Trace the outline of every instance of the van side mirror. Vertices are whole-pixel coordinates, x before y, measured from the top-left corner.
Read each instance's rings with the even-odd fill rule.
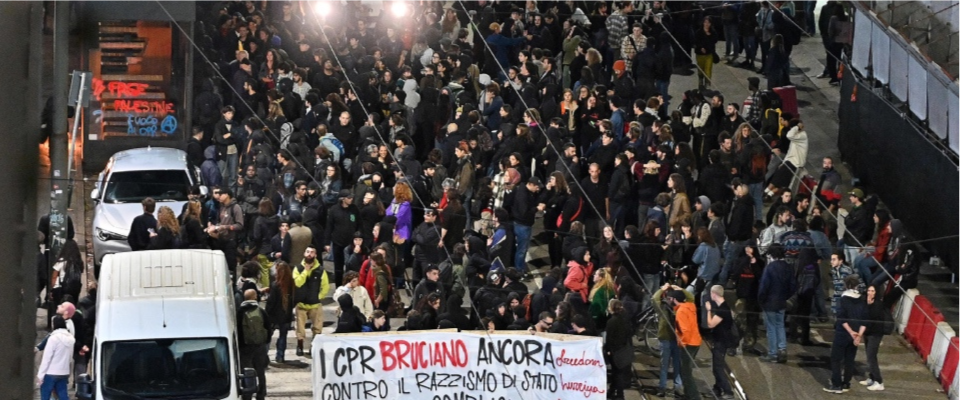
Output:
[[[91,192],[90,196],[92,200],[97,201],[99,200],[99,195],[100,193],[99,188],[93,188]]]
[[[83,400],[92,400],[95,398],[94,391],[94,380],[87,374],[81,374],[77,379],[77,389],[76,394],[78,399]]]
[[[246,395],[253,395],[257,393],[258,387],[258,383],[256,370],[252,368],[244,368],[240,377],[240,390],[241,394]]]

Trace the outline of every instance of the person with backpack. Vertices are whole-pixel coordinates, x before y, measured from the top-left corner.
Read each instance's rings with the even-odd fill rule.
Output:
[[[85,272],[85,264],[77,242],[73,240],[67,240],[61,249],[57,261],[53,267],[53,274],[50,280],[50,287],[53,288],[49,291],[48,300],[53,304],[57,305],[62,303],[67,295],[74,299],[78,299],[82,288],[82,277]]]
[[[256,289],[249,289],[243,292],[244,299],[238,310],[237,321],[239,328],[237,332],[237,340],[239,344],[239,352],[241,368],[254,368],[257,374],[258,388],[256,395],[256,400],[264,400],[266,396],[266,369],[269,363],[268,350],[268,345],[270,338],[270,321],[266,313],[259,305],[257,301],[258,293]],[[246,393],[242,399],[248,400],[253,397]]]
[[[792,313],[791,336],[795,337],[800,344],[804,346],[809,346],[813,344],[810,339],[810,316],[817,287],[819,287],[821,282],[819,258],[815,249],[810,247],[806,247],[801,250],[797,259],[798,275],[798,288],[796,302],[796,311]],[[798,327],[800,331],[799,336],[795,334]]]
[[[720,285],[715,285],[710,288],[710,300],[706,301],[704,305],[707,313],[706,323],[708,328],[712,329],[713,335],[713,345],[711,349],[712,357],[712,371],[716,382],[712,391],[723,400],[734,399],[730,383],[726,372],[727,368],[725,357],[728,349],[739,347],[740,336],[735,325],[732,312],[728,304],[724,300],[724,287]]]

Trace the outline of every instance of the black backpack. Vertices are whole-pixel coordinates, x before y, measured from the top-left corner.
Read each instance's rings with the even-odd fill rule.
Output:
[[[63,274],[61,286],[64,293],[79,293],[82,289],[82,272],[80,266],[73,266],[68,268],[65,266]]]

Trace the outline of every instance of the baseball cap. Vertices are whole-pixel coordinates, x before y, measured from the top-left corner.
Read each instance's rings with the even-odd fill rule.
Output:
[[[539,177],[533,176],[531,176],[528,181],[529,184],[533,184],[541,188],[543,188],[543,185]]]
[[[343,199],[344,198],[353,198],[355,194],[351,191],[347,189],[342,189],[339,193],[339,198]]]
[[[857,197],[859,199],[863,199],[864,197],[864,193],[861,189],[857,188],[855,188],[849,192],[848,193],[849,195]]]

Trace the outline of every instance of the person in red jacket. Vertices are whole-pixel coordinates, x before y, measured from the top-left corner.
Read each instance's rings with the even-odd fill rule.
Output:
[[[890,243],[891,237],[891,217],[889,211],[882,209],[878,209],[873,217],[876,227],[877,232],[876,239],[866,244],[858,253],[853,263],[855,270],[861,277],[861,285],[865,287],[866,283],[872,282],[873,278],[878,274],[884,274],[884,272],[877,269],[887,262],[887,248]]]
[[[573,294],[570,298],[571,304],[581,313],[586,314],[588,307],[588,295],[590,288],[590,284],[589,280],[593,273],[594,266],[591,260],[590,251],[585,247],[578,247],[572,251],[573,258],[568,263],[568,270],[567,275],[564,281],[564,286]]]

